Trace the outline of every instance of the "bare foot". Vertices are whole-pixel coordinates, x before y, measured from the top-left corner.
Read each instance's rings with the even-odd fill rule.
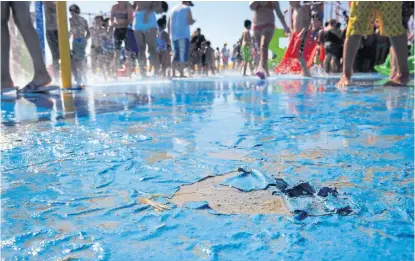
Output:
[[[395,71],[393,74],[392,72],[389,78],[391,80],[393,80],[397,75]]]
[[[35,75],[32,81],[31,82],[37,86],[45,86],[49,85],[52,81],[51,77],[47,73],[45,74],[39,74]]]
[[[339,81],[336,85],[336,87],[345,87],[350,85],[351,83],[351,82],[350,78],[344,75],[343,75]]]
[[[397,75],[389,81],[384,84],[384,86],[407,86],[410,80],[409,76],[401,75],[397,74],[399,75]]]

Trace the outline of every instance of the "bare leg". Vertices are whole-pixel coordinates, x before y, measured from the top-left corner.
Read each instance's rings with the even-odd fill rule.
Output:
[[[410,74],[409,76],[408,59],[408,58],[407,35],[405,33],[404,35],[393,37],[390,38],[392,45],[392,46],[395,51],[396,62],[397,72],[396,76],[392,79],[392,83],[396,85],[405,85],[409,82]]]
[[[160,66],[159,56],[157,52],[156,40],[157,36],[157,28],[152,28],[144,33],[145,37],[145,42],[146,42],[148,46],[149,52],[152,58],[152,64],[154,67],[154,75],[158,75],[159,74]]]
[[[179,64],[179,75],[180,73],[179,77],[181,78],[184,78],[185,77],[184,75],[184,71],[185,63],[181,62],[177,63]]]
[[[254,75],[254,69],[253,62],[249,62],[249,67],[251,76],[252,75]]]
[[[172,77],[176,78],[174,77],[176,77],[176,72],[177,62],[175,61],[173,61],[172,66]]]
[[[53,64],[54,76],[55,82],[59,82],[60,76],[59,77],[60,73],[59,54],[58,35],[58,31],[56,30],[47,30],[46,32],[46,36],[50,49],[52,56]]]
[[[390,79],[393,79],[397,74],[397,70],[396,63],[397,65],[396,56],[393,48],[391,45],[390,50],[390,60],[391,66]]]
[[[146,47],[145,43],[144,34],[142,31],[134,31],[134,35],[139,49],[139,64],[140,72],[141,76],[146,76],[146,60],[147,62],[146,55]]]
[[[35,29],[32,23],[30,12],[30,2],[21,2],[13,1],[11,5],[12,7],[15,23],[21,33],[27,47],[31,56],[34,68],[34,77],[32,83],[38,86],[43,86],[48,84],[52,81],[47,71],[41,50],[40,41]]]
[[[243,76],[246,76],[247,64],[248,63],[244,61],[243,64]]]
[[[267,29],[269,28],[262,30],[263,38],[261,48],[261,63],[264,69],[266,74],[268,77],[270,76],[268,68],[268,60],[269,44],[274,34],[274,29]]]
[[[256,30],[256,32],[254,29],[254,38],[260,50],[258,56],[259,54],[260,60],[260,61],[257,67],[257,71],[263,72],[264,70],[261,59],[262,59],[261,45],[262,39],[261,31]]]
[[[340,67],[339,60],[337,58],[333,57],[331,58],[330,67],[332,68],[332,72],[336,73],[339,72]]]
[[[10,37],[8,23],[10,16],[10,2],[1,2],[1,88],[6,88],[11,87],[14,85],[11,78],[9,64],[10,66]]]
[[[326,53],[325,58],[323,62],[323,66],[324,70],[326,73],[330,73],[331,71],[330,65],[331,55],[330,55]]]
[[[361,35],[351,35],[351,36],[347,38],[344,44],[343,55],[343,62],[342,77],[338,83],[335,85],[338,87],[342,87],[350,85],[350,81],[351,79],[353,66],[356,55],[359,48],[359,44],[362,37]]]

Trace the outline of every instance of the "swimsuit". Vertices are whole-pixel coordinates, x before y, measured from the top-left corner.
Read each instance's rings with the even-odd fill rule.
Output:
[[[389,1],[385,2],[375,1],[352,1],[351,4],[349,20],[347,30],[346,37],[353,35],[360,35],[365,36],[373,34],[373,26],[376,20],[379,19],[380,25],[380,33],[385,36],[392,37],[403,35],[407,32],[402,25],[402,1]]]
[[[273,21],[271,22],[259,25],[254,24],[253,26],[253,30],[256,31],[261,31],[265,29],[274,29],[275,27],[275,21]],[[257,6],[260,8],[265,8],[273,10],[270,12],[273,12],[274,7],[274,3],[272,2],[267,2],[267,5],[263,6]]]
[[[341,52],[343,48],[342,47],[342,40],[331,30],[329,31],[325,31],[324,34],[324,45],[325,53],[334,57],[339,59],[339,52]]]
[[[162,35],[164,31],[159,31],[156,39],[156,44],[157,52],[159,53],[163,51],[166,51],[167,49],[167,45],[166,41],[162,39]]]
[[[131,54],[131,58],[135,59],[138,55],[139,51],[138,44],[137,46],[136,40],[134,36],[134,32],[130,26],[129,26],[128,30],[127,35],[128,46]]]
[[[114,17],[120,19],[128,20],[128,12],[117,12],[119,13],[114,13]]]
[[[253,60],[252,52],[250,47],[246,45],[244,45],[243,47],[242,45],[241,52],[242,60],[246,62],[252,62]]]
[[[120,50],[121,50],[122,43],[124,42],[124,45],[127,49],[128,51],[128,31],[127,27],[121,28],[115,28],[113,35],[114,37],[114,45],[115,49]]]
[[[134,12],[134,21],[133,26],[134,30],[139,31],[147,31],[153,28],[157,28],[157,23],[156,16],[155,12],[151,12],[148,16],[147,23],[144,23],[144,17],[147,12],[148,11],[137,11],[139,12]]]
[[[85,51],[87,43],[85,37],[81,37],[79,38],[74,38],[72,42],[72,58],[75,60],[81,61],[85,59],[86,53]]]
[[[272,23],[266,23],[268,24],[258,25],[254,25],[253,28],[254,31],[261,31],[265,29],[274,29],[275,27],[274,23],[270,24]]]

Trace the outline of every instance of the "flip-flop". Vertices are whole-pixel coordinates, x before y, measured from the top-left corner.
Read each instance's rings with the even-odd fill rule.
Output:
[[[24,87],[23,88],[18,90],[18,92],[29,93],[40,93],[52,91],[59,89],[60,87],[56,85],[38,86],[36,85],[32,82],[30,82]]]
[[[258,71],[256,74],[256,76],[260,78],[261,80],[265,80],[265,73]]]
[[[17,87],[13,86],[14,87],[9,87],[1,88],[1,94],[10,92],[15,91],[19,90],[18,89]]]

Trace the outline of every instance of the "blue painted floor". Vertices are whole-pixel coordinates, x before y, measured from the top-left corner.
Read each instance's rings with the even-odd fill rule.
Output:
[[[334,88],[336,79],[320,78],[308,80],[292,78],[273,78],[265,82],[239,77],[132,83],[123,82],[91,86],[82,91],[63,91],[46,95],[2,96],[1,175],[1,255],[6,260],[272,260],[412,260],[414,256],[414,92],[413,88],[380,87],[376,75],[358,75],[359,85],[345,89]],[[311,216],[297,222],[289,215],[265,214],[244,214],[224,215],[203,209],[176,206],[170,200],[181,185],[190,184],[210,175],[218,175],[237,170],[239,166],[254,169],[274,178],[281,178],[293,184],[303,181],[318,187],[331,186],[354,201],[359,207],[355,214],[346,216],[337,215]],[[148,198],[169,208],[163,212],[139,199]]]

